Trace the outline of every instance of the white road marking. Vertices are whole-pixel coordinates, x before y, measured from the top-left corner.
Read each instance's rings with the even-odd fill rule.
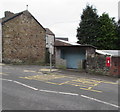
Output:
[[[60,94],[64,94],[69,95],[78,96],[79,94],[72,93],[60,92],[58,93]]]
[[[57,91],[45,90],[40,90],[38,91],[44,92],[53,93],[64,94],[69,95],[78,96],[79,94],[72,93],[62,92]]]
[[[54,93],[59,93],[57,91],[53,91],[47,90],[38,90],[42,92]]]
[[[61,92],[57,91],[45,90],[40,89],[42,90],[40,90],[36,88],[30,86],[17,81],[15,81],[7,79],[0,78],[0,80],[3,80],[16,83],[28,88],[30,88],[30,89],[43,92],[52,93],[64,94],[68,95],[79,96],[79,94],[73,93]],[[120,108],[120,106],[110,103],[97,99],[87,96],[83,95],[80,95],[81,97],[86,98],[91,100],[96,101],[100,103],[101,103],[112,106],[118,108]]]
[[[0,80],[4,80],[7,81],[12,82],[12,80],[0,78]]]
[[[112,104],[107,102],[101,101],[101,100],[90,97],[83,95],[80,96],[94,101],[95,101],[105,104],[118,108],[120,108],[118,105]]]
[[[27,85],[19,82],[17,81],[12,81],[23,86],[37,91],[38,89]]]
[[[40,90],[36,88],[30,86],[20,82],[7,79],[0,79],[1,80],[3,80],[13,82],[23,86],[31,89],[34,90],[38,91],[38,90],[42,92],[53,93],[64,94],[69,95],[78,96],[79,94],[72,93],[62,92],[57,91],[45,90]]]
[[[25,84],[21,83],[20,82],[7,79],[0,78],[0,80],[4,80],[9,82],[13,82],[23,86],[34,90],[39,90],[36,88],[32,87]]]

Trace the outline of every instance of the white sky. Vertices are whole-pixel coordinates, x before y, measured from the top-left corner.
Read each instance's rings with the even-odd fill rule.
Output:
[[[117,22],[118,18],[118,1],[120,0],[0,0],[0,18],[4,16],[4,11],[10,11],[16,13],[26,10],[26,5],[29,5],[28,9],[31,14],[44,26],[42,27],[48,28],[54,32],[57,38],[58,37],[68,37],[70,42],[71,41],[73,42],[77,41],[76,34],[76,30],[78,26],[80,21],[80,17],[83,11],[83,10],[86,6],[86,4],[89,4],[94,6],[97,10],[99,15],[100,15],[104,12],[108,13],[110,16],[111,17],[115,17]]]

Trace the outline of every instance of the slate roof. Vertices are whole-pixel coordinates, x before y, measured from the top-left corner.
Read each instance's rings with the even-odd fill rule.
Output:
[[[20,16],[22,14],[29,13],[32,17],[32,19],[33,17],[35,21],[46,31],[46,30],[35,18],[28,10],[24,10],[26,11],[23,11],[19,13],[14,14],[14,12],[12,15],[5,17],[2,18],[2,24],[3,24],[15,18],[16,17]]]
[[[55,41],[55,45],[53,46],[58,47],[90,47],[97,48],[95,46],[89,45],[85,45],[79,44],[75,42],[71,42],[63,40],[57,39]]]
[[[52,35],[55,36],[55,35],[49,28],[45,28],[46,30],[46,34]]]

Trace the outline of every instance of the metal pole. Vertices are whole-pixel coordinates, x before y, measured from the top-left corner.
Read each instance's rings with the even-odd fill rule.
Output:
[[[2,19],[0,19],[0,63],[2,63]]]
[[[50,74],[52,70],[52,54],[50,52]]]

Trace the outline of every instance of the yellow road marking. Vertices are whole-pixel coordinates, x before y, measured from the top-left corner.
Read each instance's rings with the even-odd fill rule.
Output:
[[[94,87],[83,86],[85,85],[77,85],[68,83],[71,81],[67,81],[63,83],[58,84],[60,83],[47,82],[46,83],[57,85],[61,85],[66,84],[76,86],[82,86],[80,89],[91,91],[96,92],[102,92],[102,91],[91,89]],[[86,88],[83,88],[84,87]]]
[[[0,67],[1,66],[6,64],[0,63]]]
[[[114,84],[115,84],[115,85],[119,83],[115,82],[112,82],[102,81],[102,83]]]
[[[50,74],[48,75],[38,75],[25,77],[21,77],[19,78],[23,78],[31,80],[38,80],[42,81],[46,83],[57,85],[72,85],[78,87],[80,87],[80,89],[91,91],[96,92],[103,92],[101,91],[92,89],[92,88],[101,84],[101,83],[116,84],[118,83],[104,81],[102,80],[97,80],[86,78],[79,78],[71,77],[63,75],[60,75]],[[51,81],[56,79],[60,79],[61,78],[70,78],[68,80],[70,81],[67,81],[60,83],[51,82]],[[30,72],[35,72],[33,71],[32,71]]]
[[[0,75],[9,75],[7,74],[0,72]]]
[[[97,92],[101,93],[103,91],[93,90],[95,89],[90,89],[86,88],[88,89],[84,88],[79,88],[81,89],[90,91]]]
[[[68,84],[70,81],[66,81],[66,82],[58,84],[61,85]]]
[[[77,86],[88,87],[88,86],[83,85],[79,85],[68,83],[66,83],[70,85]]]
[[[50,71],[50,69],[46,69],[48,68],[44,69],[40,69],[40,71]],[[58,69],[51,69],[51,71],[58,71]]]
[[[56,85],[60,85],[58,83],[48,82],[44,82],[47,83]]]
[[[21,78],[30,79],[43,81],[47,80],[51,80],[60,78],[64,78],[66,76],[56,75],[37,75],[33,76],[23,77],[19,77]]]
[[[81,85],[86,85],[93,86],[97,86],[99,84],[94,83],[90,84],[92,83],[79,82],[77,82],[71,81],[70,83]]]
[[[28,70],[24,70],[24,72],[30,72],[35,73],[37,71]]]

